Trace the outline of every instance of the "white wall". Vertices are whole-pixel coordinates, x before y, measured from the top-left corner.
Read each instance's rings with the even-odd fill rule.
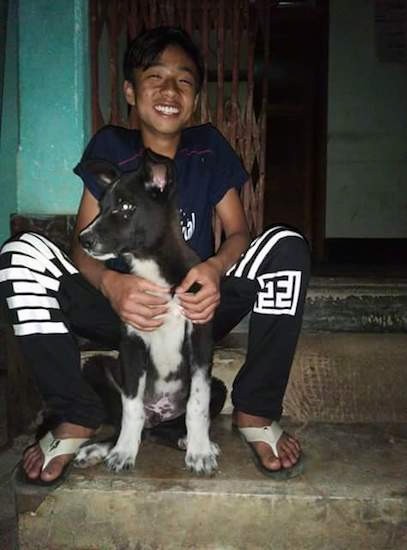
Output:
[[[383,63],[377,59],[375,49],[374,0],[330,0],[330,32],[328,120],[327,193],[326,237],[331,238],[407,238],[407,64]]]

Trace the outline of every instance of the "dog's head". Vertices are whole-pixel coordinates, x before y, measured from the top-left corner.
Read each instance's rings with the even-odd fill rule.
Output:
[[[171,159],[154,153],[148,148],[144,154],[139,167],[136,171],[122,174],[116,166],[104,160],[93,160],[85,163],[85,170],[93,175],[105,191],[99,202],[101,212],[79,235],[80,244],[89,255],[100,260],[106,260],[130,252],[134,253],[154,248],[166,232],[171,216],[176,212],[175,199],[174,165]]]

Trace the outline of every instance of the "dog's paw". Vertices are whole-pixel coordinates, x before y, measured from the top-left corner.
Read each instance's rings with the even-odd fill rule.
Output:
[[[182,438],[179,438],[177,444],[179,449],[182,450],[186,451],[187,449],[187,436],[186,436]]]
[[[113,448],[107,456],[105,460],[106,461],[107,467],[110,471],[119,472],[125,470],[129,470],[134,468],[137,454],[137,452],[133,453],[130,453],[126,450],[121,450]]]
[[[102,462],[108,454],[112,446],[111,442],[102,442],[82,446],[79,450],[74,460],[74,466],[78,468],[87,468],[95,465]]]
[[[220,453],[220,448],[216,443],[210,442],[208,451],[195,452],[190,450],[187,450],[185,461],[187,468],[195,473],[200,474],[204,474],[208,475],[212,474],[217,470],[218,466],[217,461],[217,457]]]

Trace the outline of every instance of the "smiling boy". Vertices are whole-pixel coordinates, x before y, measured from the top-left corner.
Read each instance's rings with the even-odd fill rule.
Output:
[[[301,454],[299,442],[281,429],[278,423],[282,410],[282,402],[301,324],[306,289],[309,277],[309,257],[307,244],[299,233],[281,226],[270,228],[251,243],[238,191],[249,178],[237,156],[222,135],[210,124],[190,127],[203,79],[203,63],[199,52],[186,32],[174,27],[161,27],[144,32],[131,43],[126,54],[124,92],[127,102],[136,110],[139,129],[131,130],[110,126],[102,128],[92,139],[75,171],[85,183],[79,208],[72,247],[72,265],[48,240],[32,234],[20,236],[5,245],[0,253],[0,268],[9,269],[16,249],[35,257],[49,277],[55,276],[59,285],[47,284],[33,273],[32,280],[44,285],[43,294],[56,302],[48,302],[47,323],[38,320],[25,328],[17,307],[10,307],[16,292],[12,273],[0,286],[0,292],[9,306],[10,319],[24,355],[29,357],[40,389],[54,420],[54,431],[25,451],[23,467],[28,479],[51,482],[59,478],[80,444],[92,435],[103,419],[103,411],[98,398],[81,377],[79,352],[72,331],[117,345],[119,337],[119,319],[143,331],[153,331],[163,323],[160,316],[166,313],[168,289],[123,271],[117,262],[105,264],[87,256],[80,246],[76,235],[99,214],[98,199],[103,191],[84,168],[84,161],[100,157],[117,164],[122,171],[134,171],[145,147],[175,160],[180,216],[184,237],[202,260],[188,274],[176,292],[187,317],[197,324],[213,319],[215,340],[224,337],[246,314],[251,313],[246,360],[234,383],[232,397],[234,406],[233,423],[254,452],[257,466],[266,474],[288,477],[295,475]],[[222,223],[224,239],[218,251],[213,250],[212,219],[214,210]],[[196,294],[186,292],[195,281],[202,286]],[[27,260],[25,269],[34,269]],[[61,450],[54,451],[56,440]]]

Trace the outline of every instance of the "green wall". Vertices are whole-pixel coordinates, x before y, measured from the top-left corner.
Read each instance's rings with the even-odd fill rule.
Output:
[[[77,163],[90,136],[90,101],[88,23],[88,2],[81,0],[21,0],[9,2],[9,12],[7,35],[6,63],[1,125],[1,140],[2,200],[0,204],[0,242],[8,236],[9,217],[12,212],[27,213],[67,213],[76,212],[82,188],[80,181],[72,172],[73,166]]]
[[[17,183],[16,160],[18,145],[18,111],[17,38],[17,2],[9,2],[9,8],[7,16],[6,2],[2,2],[0,15],[1,19],[2,39],[2,59],[4,60],[4,74],[1,79],[2,89],[0,140],[0,168],[1,178],[0,219],[0,244],[9,236],[9,214],[17,210]],[[1,72],[3,67],[0,67]]]
[[[90,124],[89,119],[90,106],[88,48],[88,25],[87,2],[82,0],[20,0],[19,16],[20,36],[19,42],[20,98],[20,148],[18,156],[18,212],[50,213],[67,213],[76,211],[81,190],[81,186],[72,173],[72,168],[78,161],[88,140]]]

